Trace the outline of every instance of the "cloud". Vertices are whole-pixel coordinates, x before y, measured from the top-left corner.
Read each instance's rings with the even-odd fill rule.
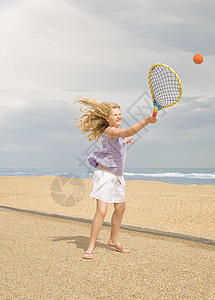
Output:
[[[160,2],[156,0],[148,1],[123,1],[119,0],[114,2],[114,6],[111,1],[90,1],[84,0],[82,1],[65,1],[66,3],[79,9],[79,11],[99,20],[104,20],[120,26],[130,33],[135,37],[139,35],[143,38],[151,39],[174,48],[181,49],[190,52],[197,50],[201,51],[205,54],[214,54],[215,48],[214,50],[213,41],[210,37],[214,35],[215,31],[214,22],[214,18],[215,6],[213,1],[189,1],[183,0],[179,2],[174,2],[170,0],[167,0]],[[144,46],[148,47],[150,43],[149,43]]]
[[[79,106],[72,103],[77,96],[95,97],[102,101],[118,102],[121,106],[122,111],[129,123],[135,123],[125,110],[144,92],[150,93],[148,85],[148,71],[153,63],[162,62],[168,64],[176,70],[181,79],[183,87],[183,96],[179,103],[167,111],[165,117],[159,119],[159,124],[153,128],[145,138],[150,144],[157,139],[162,143],[162,136],[167,144],[168,139],[176,141],[175,131],[180,135],[180,142],[186,141],[188,135],[192,136],[189,148],[196,147],[195,138],[200,134],[204,138],[214,134],[214,69],[215,62],[213,41],[214,31],[214,1],[182,1],[128,0],[105,1],[67,0],[62,1],[54,0],[21,0],[17,1],[0,1],[0,37],[1,41],[0,56],[0,117],[2,151],[14,153],[20,149],[27,154],[30,149],[53,151],[57,147],[61,154],[69,149],[75,156],[88,146],[80,132],[71,121],[74,116],[80,115]],[[199,67],[192,62],[192,55],[196,52],[202,52],[205,62]],[[136,155],[141,155],[141,148],[138,148]],[[69,142],[71,135],[76,143]],[[52,155],[53,165],[57,159]],[[49,154],[45,157],[52,163]]]

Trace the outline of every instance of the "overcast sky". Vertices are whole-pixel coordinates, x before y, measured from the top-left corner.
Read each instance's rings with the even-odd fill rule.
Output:
[[[0,0],[0,167],[79,167],[80,161],[86,161],[88,152],[96,146],[101,147],[101,143],[89,142],[77,127],[73,117],[80,116],[79,105],[73,103],[74,99],[80,96],[97,98],[101,101],[117,102],[121,107],[123,118],[122,129],[134,124],[153,112],[153,107],[148,84],[148,71],[153,64],[161,62],[171,66],[178,74],[183,84],[183,95],[178,104],[158,113],[158,123],[149,125],[133,138],[136,142],[128,148],[126,167],[198,167],[215,167],[215,96],[214,92],[215,78],[215,4],[214,0],[143,0],[31,0]],[[204,62],[200,65],[195,65],[192,60],[194,53],[201,53],[204,57]]]

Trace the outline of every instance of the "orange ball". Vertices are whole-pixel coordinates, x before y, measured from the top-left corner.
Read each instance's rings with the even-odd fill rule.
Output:
[[[203,61],[203,56],[199,54],[195,54],[193,57],[193,62],[197,64],[201,64]]]

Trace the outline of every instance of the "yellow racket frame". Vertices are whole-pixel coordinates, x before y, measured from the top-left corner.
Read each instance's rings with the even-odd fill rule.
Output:
[[[156,116],[158,111],[161,109],[169,107],[175,105],[180,99],[182,95],[182,85],[179,77],[175,71],[170,67],[167,65],[160,63],[156,63],[158,64],[154,64],[151,68],[149,72],[148,78],[149,84],[150,89],[153,101],[153,104],[157,102],[155,101],[152,89],[150,75],[151,77],[151,73],[154,67],[155,68],[157,66],[162,66],[168,69],[174,74],[178,81],[180,88],[180,94],[177,100],[171,104],[167,105],[168,106],[163,106],[159,109],[158,109],[155,104],[154,107],[154,111],[153,116]]]

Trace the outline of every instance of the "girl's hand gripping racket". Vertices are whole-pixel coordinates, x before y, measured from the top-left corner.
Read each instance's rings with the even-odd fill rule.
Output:
[[[181,97],[182,95],[182,85],[180,80],[178,76],[175,71],[168,66],[164,64],[159,63],[152,66],[149,72],[148,81],[149,79],[149,84],[153,100],[154,109],[153,116],[155,117],[157,116],[157,112],[162,109],[173,105],[177,103]]]

